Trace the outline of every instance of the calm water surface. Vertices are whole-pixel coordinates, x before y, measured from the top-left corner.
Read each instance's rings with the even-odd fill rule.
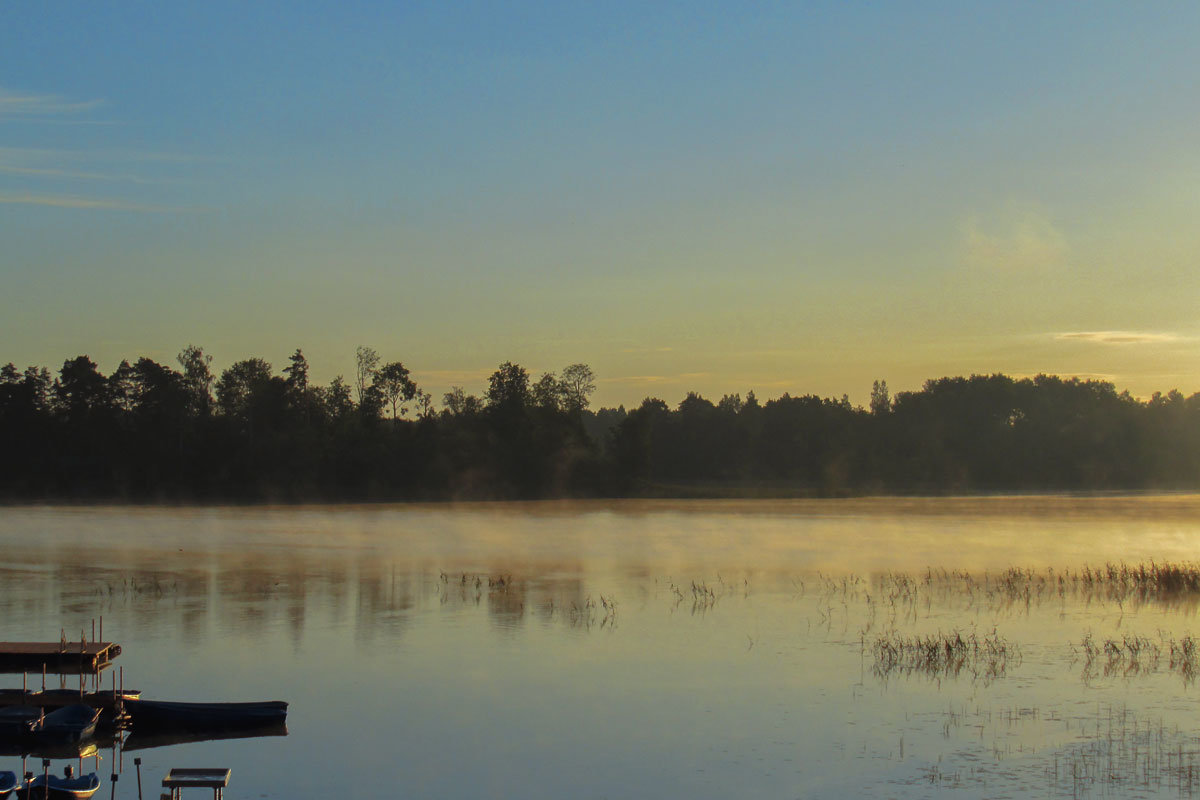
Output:
[[[105,638],[121,643],[125,683],[163,700],[289,700],[288,737],[183,744],[140,751],[146,797],[172,766],[229,766],[234,772],[228,797],[309,798],[351,792],[360,797],[523,798],[930,796],[1189,796],[1200,791],[1200,699],[1183,645],[1197,630],[1195,594],[1137,590],[1081,572],[1107,563],[1192,562],[1200,551],[1200,497],[1147,497],[555,504],[202,509],[8,508],[0,510],[0,640],[76,639],[102,616]],[[915,660],[881,661],[881,647],[944,635],[981,644],[956,666]],[[117,797],[137,797],[131,755],[104,754],[98,772],[122,771]]]

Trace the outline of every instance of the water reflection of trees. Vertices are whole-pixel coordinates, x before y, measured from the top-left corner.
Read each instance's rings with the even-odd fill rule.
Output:
[[[0,570],[0,612],[11,619],[64,619],[67,632],[98,618],[106,619],[108,638],[119,638],[122,632],[178,631],[182,647],[201,647],[213,636],[255,639],[284,633],[296,648],[313,625],[350,629],[358,647],[403,637],[414,615],[433,609],[482,609],[494,630],[517,631],[534,621],[579,629],[606,628],[616,623],[617,601],[611,596],[590,591],[577,564],[560,564],[519,572],[515,570],[445,574],[427,566],[380,558],[378,553],[300,550],[207,553],[203,555],[158,551],[103,553],[85,549],[43,555],[42,563]]]
[[[540,575],[533,577],[521,577],[508,573],[488,574],[466,573],[449,574],[441,572],[436,589],[439,604],[446,609],[481,606],[486,608],[489,620],[495,629],[502,631],[514,631],[524,627],[531,619],[543,624],[561,624],[574,629],[607,628],[615,624],[617,616],[616,599],[606,595],[590,593],[583,578],[572,574]]]

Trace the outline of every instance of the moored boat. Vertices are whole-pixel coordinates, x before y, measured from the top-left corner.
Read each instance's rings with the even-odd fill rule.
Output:
[[[27,784],[31,797],[46,800],[85,800],[93,796],[99,788],[101,779],[94,773],[74,777],[68,765],[65,776],[49,775],[39,775]],[[24,787],[18,794],[25,793]]]
[[[84,740],[94,735],[101,711],[85,704],[74,704],[53,711],[43,717],[40,724],[33,729],[33,734],[42,739],[63,742],[75,742]]]
[[[265,726],[285,722],[288,704],[282,701],[211,703],[178,702],[138,699],[125,701],[124,708],[135,731],[158,728],[186,729],[190,727],[207,730],[224,728],[229,729]]]
[[[9,771],[0,771],[0,800],[7,797],[11,792],[17,788],[18,782],[18,778],[15,772]]]

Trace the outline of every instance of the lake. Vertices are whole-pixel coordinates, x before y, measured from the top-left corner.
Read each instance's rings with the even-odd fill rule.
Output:
[[[1189,796],[1200,791],[1200,695],[1195,685],[1200,529],[1200,496],[1152,496],[573,503],[213,508],[11,507],[0,509],[1,640],[77,640],[102,622],[104,638],[121,643],[124,683],[160,700],[288,700],[288,736],[189,743],[140,750],[145,796],[154,798],[169,767],[231,767],[230,797],[628,798],[920,797]],[[118,770],[117,797],[137,797],[132,755],[104,751],[97,770],[105,783]],[[9,757],[0,769],[21,769],[20,759]],[[19,688],[21,674],[0,677]]]

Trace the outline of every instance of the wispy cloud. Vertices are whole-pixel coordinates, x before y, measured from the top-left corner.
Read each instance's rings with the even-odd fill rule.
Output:
[[[425,382],[454,385],[474,384],[486,380],[495,370],[483,369],[475,370],[432,370],[414,371],[413,377]]]
[[[17,194],[0,192],[0,204],[8,204],[53,207],[67,209],[91,209],[161,213],[184,210],[173,208],[139,203],[109,198],[93,198],[70,195],[21,193]]]
[[[992,271],[1037,271],[1064,266],[1070,253],[1066,239],[1047,217],[1034,211],[1025,211],[1006,220],[986,221],[974,214],[963,224],[963,238],[966,263],[973,268]]]
[[[74,149],[0,147],[0,205],[34,206],[48,208],[161,213],[199,210],[194,208],[171,207],[153,200],[93,195],[85,185],[105,183],[139,186],[159,186],[173,182],[169,176],[145,177],[144,172],[160,172],[152,164],[190,161],[190,157],[164,153],[126,152],[91,148],[86,146]],[[66,121],[93,121],[91,112],[104,105],[103,99],[77,100],[51,94],[24,93],[0,86],[0,123],[18,120],[36,124]],[[131,194],[137,190],[130,188],[121,194]]]
[[[712,373],[704,372],[697,372],[693,373],[682,373],[667,375],[640,375],[598,379],[598,383],[633,385],[666,384],[672,384],[709,377]]]
[[[82,114],[102,106],[105,101],[97,99],[82,101],[69,100],[56,95],[36,94],[23,94],[0,87],[0,118],[12,116],[53,116]]]
[[[134,183],[141,184],[151,184],[156,182],[129,174],[120,174],[104,173],[49,167],[36,167],[7,164],[0,162],[0,173],[37,178],[76,180],[85,180]]]
[[[1062,332],[1054,334],[1054,339],[1062,341],[1080,341],[1108,345],[1125,345],[1174,343],[1188,340],[1187,338],[1174,333],[1137,331],[1111,331],[1090,331]]]

